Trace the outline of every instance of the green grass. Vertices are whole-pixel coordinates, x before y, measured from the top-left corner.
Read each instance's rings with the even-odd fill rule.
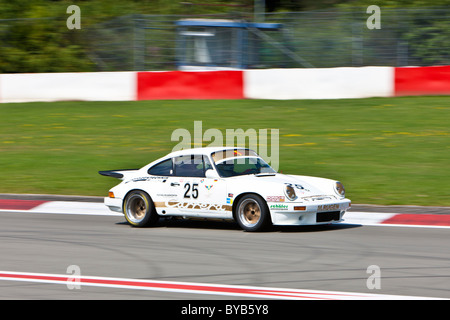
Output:
[[[202,120],[203,132],[210,128],[219,128],[225,137],[225,129],[279,129],[279,169],[284,173],[301,174],[339,179],[346,187],[348,197],[355,203],[427,205],[450,206],[450,96],[330,100],[299,100],[289,101],[255,100],[149,101],[129,102],[67,102],[0,104],[0,193],[30,193],[92,195],[103,196],[118,180],[97,175],[98,170],[138,168],[171,151],[178,141],[171,141],[171,133],[178,128],[186,128],[193,135],[194,121]]]

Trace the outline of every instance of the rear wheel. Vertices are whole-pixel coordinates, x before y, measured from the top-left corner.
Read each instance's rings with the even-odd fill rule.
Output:
[[[258,231],[262,230],[269,225],[271,221],[270,217],[270,213],[264,200],[259,196],[250,194],[241,198],[238,203],[236,207],[236,219],[241,228],[247,231]]]
[[[148,194],[142,191],[131,191],[128,195],[127,195],[123,204],[123,210],[126,220],[133,226],[138,227],[142,227],[151,225],[156,223],[158,219],[158,214],[157,214],[153,203],[151,199]]]

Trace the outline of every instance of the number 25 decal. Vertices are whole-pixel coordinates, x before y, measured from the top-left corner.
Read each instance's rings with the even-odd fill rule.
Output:
[[[198,188],[198,184],[196,183],[192,184],[192,189],[191,191],[191,187],[190,183],[186,183],[184,186],[185,190],[186,190],[184,194],[184,198],[189,198],[192,196],[194,199],[198,198],[198,193],[199,195]]]

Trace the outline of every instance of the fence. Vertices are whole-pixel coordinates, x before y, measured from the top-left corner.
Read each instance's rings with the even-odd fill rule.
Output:
[[[296,53],[315,67],[362,66],[401,66],[414,65],[418,66],[433,65],[444,65],[450,63],[450,8],[395,9],[387,9],[381,8],[381,29],[369,29],[366,24],[370,15],[366,13],[366,8],[361,8],[345,11],[341,10],[278,14],[266,14],[266,21],[277,21],[285,25],[287,36],[287,43]]]
[[[81,30],[52,34],[51,30],[65,29],[65,20],[57,19],[0,20],[0,45],[3,53],[0,57],[0,72],[111,71],[174,70],[187,63],[194,65],[252,69],[275,68],[307,68],[381,66],[409,66],[450,65],[450,7],[431,7],[427,8],[392,9],[381,8],[381,29],[369,29],[366,24],[369,15],[364,8],[340,9],[284,13],[269,13],[259,16],[260,22],[278,26],[273,28],[263,28],[246,22],[244,18],[231,15],[199,16],[131,15],[114,18],[108,21],[88,26],[83,25]],[[49,29],[46,42],[39,46],[26,48],[21,52],[16,51],[15,44],[9,40],[14,32],[33,32],[37,25]],[[179,22],[188,18],[206,21],[225,21],[242,22],[240,27],[225,30],[218,27],[180,27]],[[40,68],[32,61],[25,65],[21,59],[26,60],[33,53],[38,60],[43,50],[50,52],[45,58],[48,64]],[[57,41],[57,46],[51,41]]]

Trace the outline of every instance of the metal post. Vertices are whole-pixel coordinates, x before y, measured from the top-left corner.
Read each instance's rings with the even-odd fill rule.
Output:
[[[254,22],[264,22],[265,18],[265,0],[254,0]]]

